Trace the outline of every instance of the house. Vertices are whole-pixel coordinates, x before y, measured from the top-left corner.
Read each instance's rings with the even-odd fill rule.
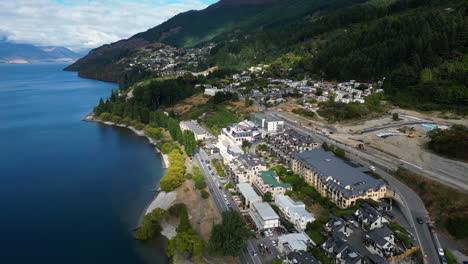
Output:
[[[275,203],[281,211],[290,222],[294,224],[296,230],[301,231],[306,230],[307,223],[311,223],[315,220],[314,216],[308,212],[305,208],[305,204],[299,201],[295,202],[287,195],[275,195]]]
[[[364,259],[362,255],[345,241],[341,239],[334,236],[330,236],[322,245],[322,248],[325,254],[329,257],[335,260],[335,263],[340,264],[364,264]]]
[[[248,183],[254,183],[258,177],[260,171],[266,170],[266,163],[262,160],[256,155],[248,153],[244,153],[239,155],[234,159],[227,163],[227,168],[226,173],[228,177],[232,178],[234,182],[239,183],[245,182]]]
[[[346,208],[355,204],[360,199],[371,199],[377,201],[385,197],[387,186],[383,180],[374,178],[364,172],[365,168],[356,166],[346,162],[338,158],[331,152],[326,151],[322,149],[315,149],[310,151],[306,151],[298,154],[293,154],[292,159],[292,170],[303,178],[309,185],[313,186],[324,196],[329,198],[341,208]]]
[[[301,250],[299,251],[293,251],[287,254],[285,261],[282,263],[293,264],[321,264],[321,262],[319,261],[314,257],[310,254],[305,251]]]
[[[267,202],[258,202],[258,203],[254,203],[249,214],[255,223],[258,229],[258,230],[262,230],[272,228],[278,227],[280,223],[279,221],[279,217]]]
[[[202,127],[200,126],[196,120],[192,120],[190,121],[181,121],[180,124],[180,128],[182,131],[189,130],[193,132],[196,140],[203,140],[216,138],[214,136]]]
[[[361,224],[361,225],[364,229],[371,230],[383,227],[385,223],[389,223],[388,219],[383,216],[379,211],[367,203],[363,203],[354,213],[354,215]]]
[[[366,247],[371,253],[376,254],[384,258],[388,258],[396,255],[397,251],[397,247],[395,242],[395,238],[392,231],[387,225],[382,226],[384,227],[376,228],[367,233],[365,241]]]
[[[334,235],[343,234],[351,234],[353,231],[352,227],[349,226],[344,220],[339,218],[335,216],[332,216],[330,220],[326,223],[324,227],[325,231]]]
[[[271,170],[269,171],[260,171],[259,173],[259,177],[257,177],[254,181],[254,186],[261,195],[263,195],[268,192],[271,192],[273,199],[276,195],[283,194],[288,190],[292,190],[292,185],[288,183],[279,183],[279,178],[275,171]]]
[[[267,132],[271,134],[275,134],[283,132],[284,128],[284,121],[280,119],[270,115],[266,115],[262,113],[252,113],[251,115],[251,119],[255,124],[257,126],[261,128]]]
[[[266,103],[271,104],[277,104],[286,102],[287,101],[283,98],[278,98],[276,99],[270,99],[266,101]]]
[[[302,233],[292,233],[283,235],[278,237],[278,245],[277,247],[280,254],[285,255],[289,254],[290,252],[309,251],[310,251],[315,244],[305,232],[300,232]]]
[[[262,202],[262,198],[257,194],[250,184],[246,183],[240,183],[236,185],[236,188],[242,203],[241,208],[241,209],[246,210],[248,210],[252,208],[253,204]]]

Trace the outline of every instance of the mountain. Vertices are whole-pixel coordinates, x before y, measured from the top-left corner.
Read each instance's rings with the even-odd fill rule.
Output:
[[[467,63],[468,15],[467,1],[447,0],[233,0],[223,0],[201,11],[191,11],[180,14],[155,27],[126,39],[94,49],[87,55],[66,69],[76,71],[83,77],[122,82],[123,77],[125,86],[144,76],[155,76],[136,67],[133,62],[142,65],[141,51],[151,44],[162,43],[178,48],[199,47],[210,47],[209,55],[199,67],[217,66],[221,69],[238,71],[257,64],[270,64],[273,75],[280,76],[285,69],[290,69],[287,77],[301,79],[307,76],[318,79],[343,81],[353,79],[364,82],[376,81],[385,79],[384,86],[387,99],[400,106],[428,110],[456,109],[468,113]]]
[[[159,25],[144,32],[139,33],[127,39],[122,40],[96,48],[65,70],[78,71],[81,77],[93,78],[108,81],[117,81],[121,69],[114,63],[123,58],[130,55],[137,50],[147,45],[159,42],[181,48],[193,47],[205,44],[213,41],[218,42],[239,34],[246,34],[253,31],[285,24],[293,21],[300,20],[323,11],[358,2],[365,0],[222,0],[205,9],[198,11],[190,11],[179,14]]]
[[[0,41],[0,61],[8,63],[17,63],[58,62],[70,62],[75,61],[82,55],[72,51],[64,47],[58,47],[52,46],[42,47],[36,46],[29,44],[23,44],[15,43],[7,41]]]

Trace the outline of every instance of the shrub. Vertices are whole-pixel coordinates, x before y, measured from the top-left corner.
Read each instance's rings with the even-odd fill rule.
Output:
[[[204,200],[205,199],[209,198],[210,195],[209,194],[205,189],[201,189],[203,190],[200,190],[201,196]]]
[[[105,112],[103,113],[98,117],[101,119],[101,120],[106,122],[111,120],[112,116],[110,113]]]

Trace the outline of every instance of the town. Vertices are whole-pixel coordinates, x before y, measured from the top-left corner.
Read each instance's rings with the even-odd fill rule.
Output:
[[[262,113],[252,113],[251,118],[224,128],[217,138],[194,121],[181,121],[180,129],[193,131],[196,139],[205,142],[204,146],[193,158],[203,172],[216,205],[219,211],[234,210],[241,212],[255,237],[246,242],[248,246],[241,256],[245,263],[269,263],[277,259],[285,263],[321,263],[325,260],[335,263],[393,263],[404,259],[421,248],[411,225],[407,224],[417,220],[419,226],[429,220],[425,216],[408,214],[402,206],[398,206],[393,187],[387,180],[377,176],[376,169],[335,154],[327,144],[316,135],[304,134],[281,119],[271,115]],[[438,248],[439,257],[444,261],[443,250]],[[302,188],[297,191],[297,184],[302,184]],[[306,186],[314,187],[309,190]]]

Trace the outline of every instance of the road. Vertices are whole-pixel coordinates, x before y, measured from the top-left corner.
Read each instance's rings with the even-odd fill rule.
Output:
[[[319,143],[327,142],[327,144],[332,144],[344,149],[353,160],[367,166],[374,165],[377,169],[377,173],[378,173],[387,180],[392,189],[397,193],[400,198],[401,207],[405,216],[413,229],[415,237],[421,247],[422,254],[427,256],[426,263],[435,264],[440,262],[438,254],[436,250],[437,246],[433,240],[431,232],[426,224],[421,225],[416,223],[415,222],[416,217],[421,216],[427,221],[429,221],[429,216],[424,204],[420,198],[415,192],[392,176],[388,168],[394,168],[388,161],[378,156],[370,155],[355,148],[353,148],[330,139],[320,134],[300,126],[288,119],[289,116],[281,115],[273,112],[272,114],[284,120],[288,126],[300,133],[311,136]],[[436,241],[438,236],[434,233],[435,239]]]
[[[316,131],[310,130],[306,127],[298,126],[299,123],[310,123],[307,119],[282,112],[270,112],[268,113],[284,120],[288,123],[295,126],[304,133],[315,135],[323,141],[334,144],[345,150],[354,154],[367,157],[365,159],[371,160],[375,157],[377,157],[380,163],[393,171],[401,167],[417,174],[423,175],[459,190],[468,194],[468,178],[458,178],[453,175],[450,175],[440,171],[430,170],[409,162],[383,152],[374,148],[367,148],[365,152],[358,150],[352,146],[351,147],[335,140],[329,138]]]
[[[204,176],[208,187],[215,203],[215,205],[220,215],[225,211],[231,210],[224,200],[224,194],[226,194],[228,198],[229,203],[234,210],[238,210],[237,206],[228,192],[225,193],[224,188],[221,191],[218,186],[218,182],[221,185],[219,177],[212,167],[210,171],[209,166],[205,161],[210,159],[206,152],[201,148],[194,156],[193,160],[196,162]],[[262,261],[259,256],[260,255],[254,256],[249,252],[256,251],[252,240],[251,239],[247,241],[247,247],[241,251],[240,258],[241,263],[246,264],[262,264]],[[212,172],[214,172],[214,176],[213,178]]]

